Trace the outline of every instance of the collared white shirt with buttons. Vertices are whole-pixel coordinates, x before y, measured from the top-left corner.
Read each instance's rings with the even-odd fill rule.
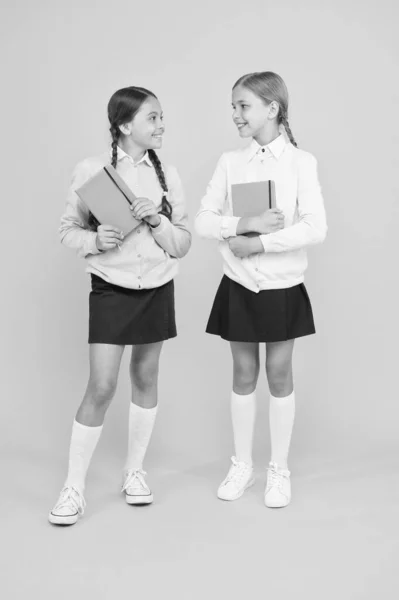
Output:
[[[310,154],[293,146],[282,134],[268,145],[262,147],[254,140],[245,148],[223,154],[219,160],[214,174],[208,186],[195,220],[195,229],[201,237],[219,240],[219,248],[223,258],[223,270],[228,277],[254,292],[267,289],[276,289],[292,287],[304,281],[304,274],[307,267],[307,259],[306,246],[324,241],[327,230],[326,218],[323,199],[317,173],[316,159]],[[231,194],[231,184],[274,180],[276,187],[276,206],[282,210],[285,218],[284,229],[274,233],[260,236],[265,251],[242,259],[233,255],[226,239],[237,235],[236,230],[240,217],[233,216]]]
[[[92,273],[113,284],[130,289],[144,289],[158,287],[173,279],[178,271],[178,259],[186,255],[191,245],[191,235],[187,227],[188,221],[182,184],[175,168],[171,166],[163,166],[168,189],[167,198],[172,207],[172,216],[171,221],[162,214],[160,226],[152,228],[144,221],[124,239],[119,248],[100,253],[96,245],[96,233],[87,229],[89,212],[86,206],[80,199],[75,191],[102,168],[110,162],[110,154],[106,153],[98,157],[89,158],[79,163],[74,170],[70,189],[67,197],[66,210],[61,220],[60,233],[62,243],[69,247],[76,249],[79,255],[87,260],[87,272]],[[118,147],[117,170],[137,197],[149,197],[160,210],[163,192],[155,170],[147,153],[136,164],[131,157]]]

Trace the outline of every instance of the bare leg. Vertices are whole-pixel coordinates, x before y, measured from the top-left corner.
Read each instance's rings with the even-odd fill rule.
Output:
[[[124,350],[124,346],[120,346],[104,344],[90,344],[90,375],[88,384],[85,395],[76,415],[76,420],[81,424],[92,427],[103,425],[105,414],[115,393],[122,355]]]

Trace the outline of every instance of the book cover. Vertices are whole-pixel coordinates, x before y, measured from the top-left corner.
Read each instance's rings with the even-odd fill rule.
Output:
[[[135,219],[132,215],[130,206],[136,198],[132,191],[125,182],[111,165],[106,165],[82,186],[75,191],[79,197],[86,205],[100,223],[110,225],[116,227],[122,231],[125,236],[136,228],[142,222]]]
[[[232,206],[234,216],[243,217],[248,217],[260,215],[267,210],[276,207],[275,181],[271,180],[262,181],[234,184],[231,186]]]

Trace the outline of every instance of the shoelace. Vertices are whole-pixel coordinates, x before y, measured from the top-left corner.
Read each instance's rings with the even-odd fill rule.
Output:
[[[226,484],[230,482],[234,482],[239,483],[248,469],[248,465],[243,462],[239,462],[235,456],[231,457],[232,464],[230,468],[229,472],[226,478],[225,483]]]
[[[270,467],[267,469],[268,473],[268,488],[277,487],[281,491],[284,478],[288,478],[287,472],[282,472],[278,471],[277,464],[271,463]]]
[[[147,473],[141,469],[131,470],[127,472],[124,483],[121,490],[123,492],[129,487],[133,486],[135,482],[139,483],[141,488],[146,491],[147,487],[143,478]]]
[[[54,510],[59,510],[65,508],[69,508],[72,506],[78,513],[78,514],[82,515],[86,506],[86,502],[80,492],[75,487],[71,486],[72,487],[66,487],[62,489],[60,496]]]

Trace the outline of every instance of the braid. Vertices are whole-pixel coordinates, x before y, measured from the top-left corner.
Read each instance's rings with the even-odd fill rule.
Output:
[[[153,149],[149,149],[148,152],[149,157],[154,167],[160,184],[163,191],[162,203],[161,210],[159,213],[165,216],[171,221],[172,210],[172,206],[167,199],[167,195],[168,189],[164,172],[159,158],[156,153]]]
[[[117,152],[118,141],[120,133],[118,127],[114,125],[111,125],[110,130],[110,131],[112,138],[111,149],[112,147],[112,156],[111,165],[115,168],[116,168],[117,162],[117,158],[118,150]]]
[[[117,161],[117,150],[119,135],[119,129],[115,125],[111,125],[110,131],[112,138],[112,142],[111,146],[112,148],[112,156],[111,165],[116,169]],[[90,211],[88,218],[88,228],[91,230],[96,231],[100,223]]]
[[[281,122],[283,125],[290,141],[295,147],[297,147],[297,143],[295,140],[289,125],[288,119],[286,114],[284,111],[281,116]]]

